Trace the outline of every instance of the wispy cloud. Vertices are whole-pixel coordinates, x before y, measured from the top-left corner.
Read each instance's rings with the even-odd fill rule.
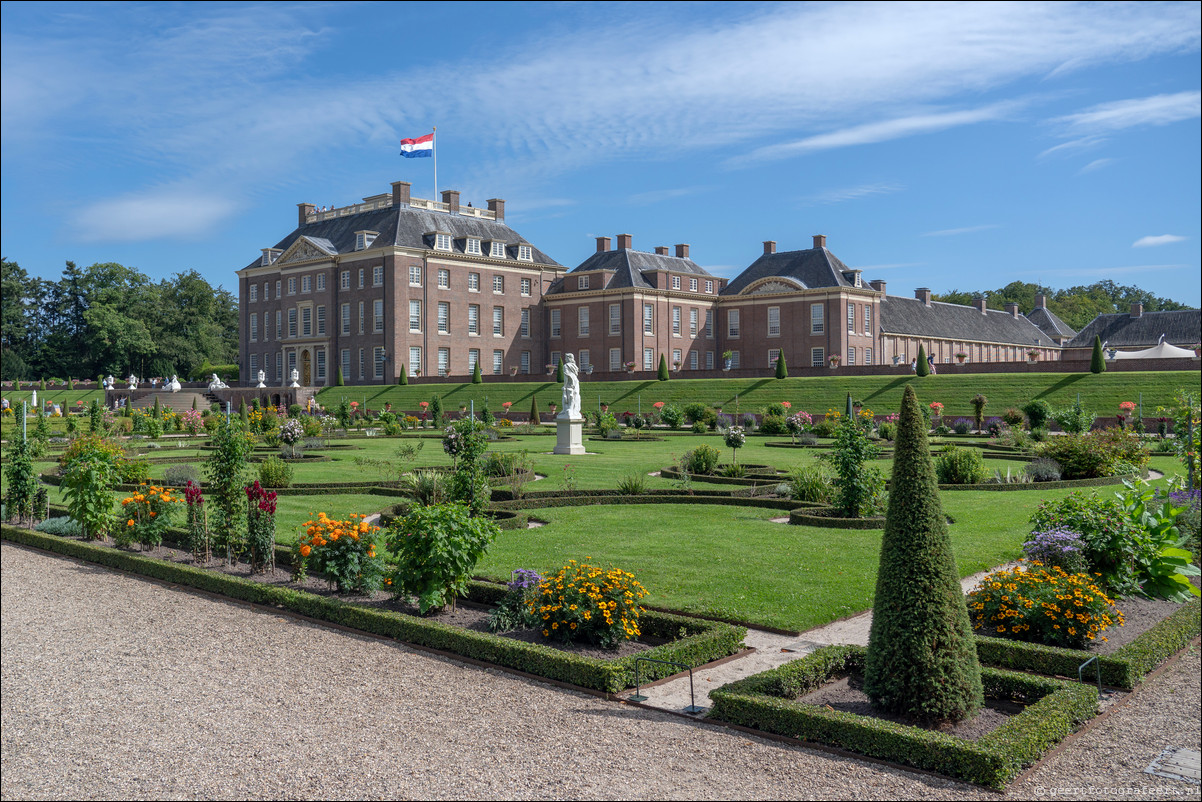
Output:
[[[1055,155],[1059,156],[1070,155],[1083,151],[1095,148],[1107,142],[1108,138],[1097,136],[1086,136],[1065,142],[1047,149],[1039,154],[1040,159]]]
[[[1132,244],[1132,248],[1155,247],[1185,241],[1187,238],[1183,236],[1165,234],[1154,236],[1146,236],[1139,239]]]
[[[1081,168],[1077,173],[1080,175],[1092,172],[1108,166],[1116,162],[1116,159],[1110,158],[1101,158],[1093,161]]]
[[[879,195],[891,194],[902,191],[905,187],[900,184],[881,182],[834,189],[804,197],[800,201],[802,205],[829,205]]]
[[[1000,224],[986,224],[974,226],[939,230],[924,233],[922,236],[929,237],[942,237],[955,236],[983,231],[1000,228]]]
[[[84,242],[105,242],[138,240],[152,238],[192,238],[224,221],[237,211],[237,204],[226,196],[202,195],[186,188],[170,187],[110,199],[86,206],[77,215],[77,234]]]
[[[631,205],[649,205],[692,195],[706,190],[707,187],[694,187],[678,188],[648,191],[631,196],[628,201]]]
[[[1164,94],[1141,98],[1123,100],[1099,104],[1079,113],[1064,116],[1053,120],[1075,135],[1086,133],[1093,135],[1141,126],[1159,126],[1202,116],[1202,91],[1187,91],[1173,94]]]

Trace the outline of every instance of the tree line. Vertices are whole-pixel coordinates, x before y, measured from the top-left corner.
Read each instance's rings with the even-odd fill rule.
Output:
[[[954,304],[969,305],[975,297],[986,296],[988,308],[1002,310],[1007,302],[1018,303],[1020,311],[1027,315],[1034,307],[1036,294],[1045,293],[1047,308],[1074,330],[1080,331],[1099,314],[1127,313],[1133,303],[1142,303],[1144,311],[1168,311],[1191,308],[1170,299],[1158,297],[1137,287],[1120,285],[1110,280],[1103,280],[1089,285],[1057,290],[1037,284],[1016,281],[996,290],[981,292],[972,292],[953,290],[947,293],[932,295],[932,299]]]
[[[239,323],[237,297],[221,287],[214,288],[194,269],[155,283],[136,269],[113,263],[98,263],[82,268],[68,260],[58,281],[31,276],[15,262],[0,259],[0,373],[3,380],[55,378],[87,379],[110,374],[123,377],[131,373],[146,377],[192,376],[204,363],[237,363]]]

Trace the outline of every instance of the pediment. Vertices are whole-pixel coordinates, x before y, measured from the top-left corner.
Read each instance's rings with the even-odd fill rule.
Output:
[[[306,236],[301,236],[290,245],[280,257],[276,260],[275,264],[279,265],[327,259],[338,254],[334,249],[323,243],[319,243]]]
[[[783,277],[775,276],[762,279],[750,285],[742,291],[739,295],[757,295],[791,293],[806,289],[802,283],[794,279]]]

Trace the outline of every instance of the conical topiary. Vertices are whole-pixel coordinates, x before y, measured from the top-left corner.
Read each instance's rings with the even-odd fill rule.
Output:
[[[408,386],[408,374],[406,365],[403,362],[400,366],[398,385]]]
[[[479,360],[477,360],[473,368],[471,380],[472,384],[482,384],[482,375]]]
[[[1091,365],[1090,369],[1092,374],[1100,374],[1106,371],[1106,367],[1102,344],[1100,337],[1096,334],[1091,359]]]
[[[785,357],[783,350],[779,355],[776,364],[775,379],[784,379],[788,377],[788,370]]]
[[[535,395],[532,395],[532,403],[529,423],[533,425],[541,424],[540,423],[537,400]]]
[[[669,372],[665,354],[661,354],[661,357],[658,368],[657,377],[658,381],[665,381],[669,380]]]
[[[873,608],[873,617],[864,673],[864,690],[876,708],[925,723],[963,720],[977,712],[984,699],[974,638],[939,497],[936,476],[928,447],[925,423],[912,385],[906,385],[895,442],[892,479]]]
[[[930,375],[930,370],[924,345],[920,345],[917,359],[916,370],[916,374],[921,377],[925,377]]]
[[[555,382],[561,384],[564,382],[563,365],[562,361],[557,359],[555,365],[555,372],[554,374]]]
[[[335,382],[336,386],[345,386],[345,380],[341,366],[337,369]]]

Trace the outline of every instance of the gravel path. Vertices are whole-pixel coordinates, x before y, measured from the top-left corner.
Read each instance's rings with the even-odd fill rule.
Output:
[[[964,784],[775,743],[441,659],[397,646],[6,544],[0,547],[2,610],[0,724],[0,794],[5,798],[466,798],[723,798],[994,799],[998,796]],[[1199,749],[1199,657],[1195,649],[1103,723],[1083,735],[1008,794],[1017,798],[1197,798],[1199,787],[1140,773],[1166,745]],[[1074,797],[1050,789],[1081,787]],[[1089,792],[1089,785],[1120,793]]]

